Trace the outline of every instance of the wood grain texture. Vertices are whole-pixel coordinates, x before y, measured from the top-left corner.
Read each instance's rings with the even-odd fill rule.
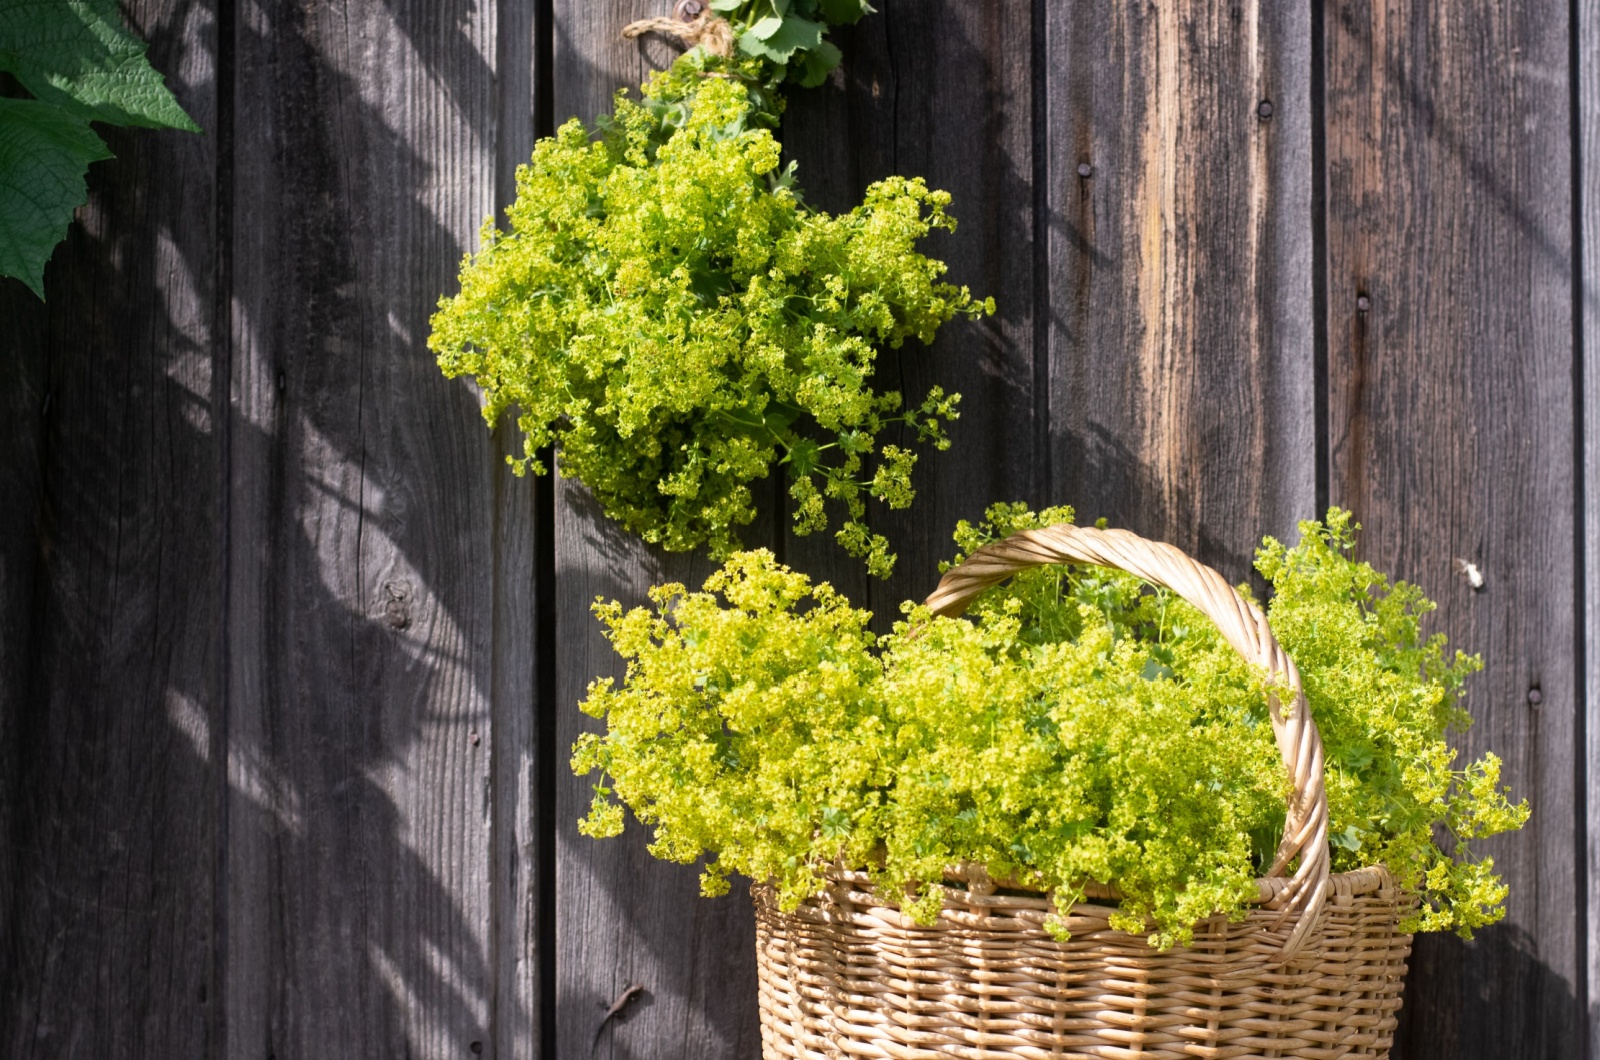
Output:
[[[951,536],[959,519],[978,519],[989,504],[1004,501],[1042,502],[1047,489],[1034,441],[1038,432],[1033,349],[1033,37],[1030,4],[1014,0],[984,5],[942,0],[887,0],[854,27],[833,31],[844,53],[844,63],[821,89],[791,91],[781,133],[787,157],[797,162],[799,179],[809,204],[840,213],[859,205],[869,184],[893,175],[919,177],[950,194],[958,230],[926,239],[922,251],[949,264],[947,280],[997,300],[997,314],[980,322],[951,321],[930,349],[914,342],[879,354],[875,385],[901,391],[909,405],[919,403],[934,384],[964,396],[948,452],[921,449],[913,480],[918,495],[911,508],[896,512],[869,501],[868,523],[887,536],[899,557],[892,579],[879,582],[837,546],[830,531],[783,541],[784,557],[801,571],[827,580],[876,613],[879,629],[898,619],[900,601],[925,597],[938,581],[937,563],[956,551]]]
[[[242,7],[237,32],[234,267],[228,637],[227,1048],[228,1056],[463,1056],[515,1052],[536,1033],[532,983],[519,973],[530,865],[514,821],[526,819],[531,727],[514,712],[529,709],[532,666],[526,530],[531,492],[497,477],[497,448],[468,385],[443,379],[425,346],[429,314],[494,201],[501,106],[496,90],[498,10],[493,4],[355,1]]]
[[[556,664],[537,650],[538,624],[550,620],[537,607],[546,574],[534,557],[547,546],[552,527],[537,519],[530,480],[516,477],[503,462],[494,471],[494,545],[490,715],[488,731],[491,769],[489,819],[491,849],[489,866],[491,933],[488,963],[493,982],[489,1016],[494,1047],[483,1054],[505,1058],[536,1058],[543,1028],[541,953],[548,944],[540,914],[541,888],[545,881],[538,831],[542,771],[552,768],[549,751],[541,746],[535,712],[539,705],[540,670]],[[508,437],[496,431],[494,454],[512,453]]]
[[[652,550],[603,515],[580,483],[560,481],[556,491],[557,659],[556,742],[548,761],[556,771],[556,1056],[587,1057],[606,1009],[633,983],[645,988],[598,1039],[596,1058],[745,1058],[760,1052],[756,1021],[754,915],[743,886],[716,900],[699,897],[697,869],[658,861],[645,852],[646,838],[636,821],[622,837],[598,841],[577,835],[576,822],[588,809],[593,779],[571,775],[567,753],[579,732],[600,727],[576,708],[590,680],[621,673],[620,663],[588,609],[597,596],[639,606],[651,585],[677,580],[697,588],[713,566],[702,557]],[[657,38],[623,41],[620,30],[634,19],[671,13],[668,5],[641,0],[556,0],[554,36],[554,116],[558,125],[575,115],[587,121],[610,110],[616,88],[638,85],[648,71],[670,62],[676,52]],[[746,545],[771,545],[771,519],[766,515],[740,533]]]
[[[0,1055],[18,1058],[119,1058],[211,1055],[217,994],[212,965],[217,779],[208,762],[207,725],[218,703],[219,546],[214,517],[220,480],[214,445],[218,417],[212,403],[213,139],[190,134],[101,128],[117,158],[90,168],[90,199],[47,269],[47,305],[12,280],[0,280],[0,369],[7,421],[0,441],[0,819]],[[197,122],[213,129],[212,5],[151,0],[127,5],[130,22],[151,40],[150,58]]]
[[[539,936],[550,928],[541,918],[542,889],[548,885],[538,821],[550,811],[540,801],[554,749],[541,746],[541,691],[549,682],[556,664],[540,628],[554,620],[541,605],[554,591],[553,571],[538,559],[553,546],[550,513],[535,503],[535,482],[515,475],[502,459],[493,461],[494,521],[490,717],[491,790],[490,823],[491,935],[489,963],[494,979],[489,1018],[494,1042],[486,1054],[505,1060],[538,1057],[545,1030],[542,994],[547,941]],[[538,53],[534,4],[498,2],[493,9],[497,21],[494,45],[494,207],[499,213],[515,198],[515,168],[530,157],[535,136],[536,88],[549,57]],[[521,450],[504,423],[495,430],[491,453],[497,455]]]
[[[1600,829],[1594,821],[1600,804],[1600,163],[1600,8],[1600,0],[1580,0],[1577,8],[1578,80],[1577,165],[1579,215],[1574,219],[1581,237],[1580,271],[1576,274],[1575,294],[1581,327],[1579,376],[1581,380],[1582,472],[1578,485],[1582,519],[1583,637],[1582,702],[1584,706],[1584,789],[1578,792],[1582,809],[1579,830],[1586,884],[1578,924],[1585,933],[1586,995],[1580,1001],[1586,1014],[1587,1057],[1600,1057],[1600,926],[1595,917],[1600,908]]]
[[[1051,500],[1074,504],[1084,522],[1098,518],[1186,549],[1236,582],[1248,576],[1255,547],[1264,533],[1286,535],[1314,509],[1310,182],[1309,26],[1303,5],[1180,3],[1160,5],[1046,6],[1044,228],[1048,235],[1048,306],[1038,310],[1048,333]]]
[[[1580,1056],[1575,835],[1579,810],[1574,800],[1575,672],[1572,233],[1566,10],[1559,2],[1453,9],[1340,0],[1326,5],[1327,86],[1329,408],[1332,500],[1353,510],[1366,528],[1360,552],[1380,567],[1419,585],[1441,605],[1432,626],[1486,661],[1465,702],[1477,723],[1458,743],[1465,757],[1493,748],[1506,760],[1505,780],[1532,806],[1533,820],[1521,833],[1482,844],[1511,888],[1507,919],[1469,944],[1435,935],[1418,939],[1397,1051],[1403,1058]],[[1486,581],[1479,593],[1452,570],[1457,557],[1476,563]]]

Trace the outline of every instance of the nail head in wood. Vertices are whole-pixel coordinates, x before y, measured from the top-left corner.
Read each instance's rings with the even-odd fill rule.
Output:
[[[678,0],[674,8],[674,18],[685,23],[692,22],[701,15],[704,10],[704,4],[699,0]]]
[[[1356,303],[1358,311],[1365,313],[1370,310],[1371,302],[1369,296],[1362,294],[1357,297]]]
[[[1085,178],[1092,176],[1093,172],[1093,168],[1091,164],[1084,162],[1077,165],[1077,172],[1080,177]]]
[[[1526,698],[1529,705],[1537,707],[1542,703],[1542,692],[1540,688],[1535,687],[1528,690]]]
[[[1268,120],[1272,117],[1274,110],[1273,103],[1269,100],[1263,100],[1258,103],[1257,112],[1260,119],[1264,120]]]

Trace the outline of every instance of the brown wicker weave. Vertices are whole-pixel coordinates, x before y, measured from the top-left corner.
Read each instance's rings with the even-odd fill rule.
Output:
[[[1241,924],[1216,918],[1196,926],[1194,945],[1158,953],[1143,938],[1109,928],[1114,908],[1089,901],[1072,907],[1067,943],[1056,942],[1042,927],[1054,904],[1040,892],[998,887],[978,868],[957,871],[936,924],[920,926],[875,894],[864,874],[838,872],[825,895],[785,915],[768,887],[755,887],[760,1009],[764,1057],[830,1060],[852,1057],[921,1060],[1028,1058],[1296,1058],[1387,1057],[1412,940],[1396,927],[1413,902],[1380,867],[1330,876],[1321,740],[1304,699],[1297,670],[1275,641],[1264,617],[1213,571],[1173,548],[1121,531],[1061,526],[1024,532],[983,548],[947,573],[927,602],[937,614],[959,614],[981,591],[1028,566],[1061,561],[1117,567],[1169,588],[1204,611],[1243,657],[1268,669],[1291,694],[1288,709],[1269,703],[1277,743],[1294,783],[1283,841],[1267,877],[1258,881],[1258,905]],[[1115,899],[1114,889],[1097,888],[1091,898]],[[1282,874],[1298,855],[1300,865],[1288,880]]]

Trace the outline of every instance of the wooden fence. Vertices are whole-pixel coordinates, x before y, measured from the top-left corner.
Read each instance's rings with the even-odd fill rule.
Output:
[[[7,280],[0,295],[0,1052],[15,1058],[586,1057],[605,1007],[631,982],[646,990],[594,1055],[692,1060],[757,1056],[752,919],[744,894],[698,899],[694,870],[652,861],[637,836],[598,843],[575,835],[588,786],[565,768],[585,682],[617,668],[586,607],[597,594],[636,602],[650,583],[702,577],[706,562],[656,554],[613,529],[574,485],[514,479],[498,459],[514,439],[484,430],[470,387],[442,379],[424,346],[429,313],[538,135],[569,114],[591,117],[671,54],[662,42],[623,43],[618,30],[666,0],[130,0],[126,12],[204,134],[114,132],[116,159],[91,169],[92,200],[49,268],[47,307]],[[1599,1056],[1596,800],[1600,643],[1600,165],[1600,0],[1468,4],[1353,0],[878,0],[881,11],[839,36],[846,66],[824,89],[794,93],[781,135],[813,203],[840,209],[886,173],[919,175],[952,192],[961,229],[932,248],[1000,313],[882,364],[912,394],[937,381],[966,395],[952,451],[922,462],[917,506],[881,519],[902,556],[893,581],[872,585],[824,539],[784,539],[771,512],[752,536],[881,612],[929,590],[955,521],[1003,498],[1059,503],[1186,547],[1241,581],[1257,541],[1337,502],[1365,523],[1364,553],[1439,599],[1438,628],[1485,657],[1464,747],[1498,749],[1534,820],[1491,852],[1512,887],[1508,919],[1470,943],[1430,936],[1418,942],[1398,1051],[1413,1060]],[[1483,570],[1481,592],[1453,572],[1458,557]]]

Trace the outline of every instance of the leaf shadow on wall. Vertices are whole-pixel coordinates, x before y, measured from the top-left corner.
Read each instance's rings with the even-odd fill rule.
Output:
[[[594,778],[574,776],[568,766],[569,749],[580,731],[600,731],[604,726],[576,709],[590,679],[622,676],[622,666],[587,607],[597,596],[633,607],[647,604],[646,591],[652,585],[677,581],[697,590],[715,566],[702,554],[668,553],[648,545],[606,516],[587,489],[574,480],[557,482],[557,561],[559,650],[556,743],[547,757],[556,773],[556,1014],[558,1055],[586,1055],[593,1042],[596,1060],[643,1060],[647,1057],[688,1056],[732,1060],[759,1052],[753,916],[744,881],[735,881],[730,894],[712,899],[699,896],[698,867],[666,863],[649,855],[647,830],[631,817],[622,837],[598,840],[578,835],[576,825],[589,806]],[[562,82],[580,86],[606,86],[593,102],[610,99],[609,85],[625,81],[585,59],[587,49],[560,36],[565,27],[557,25]],[[678,50],[654,34],[639,38],[625,83],[636,85],[650,70],[665,68]],[[739,534],[747,548],[774,546],[772,494],[757,488],[757,518]],[[633,983],[645,987],[620,1017],[597,1032],[608,1006]],[[556,114],[558,125],[571,115]]]
[[[494,123],[472,105],[490,80],[462,33],[477,8],[469,2],[413,42],[433,78],[461,105],[427,112],[434,126],[402,131],[390,123],[410,117],[369,102],[413,63],[381,9],[342,13],[370,20],[357,35],[319,9],[274,9],[272,22],[238,26],[237,162],[231,319],[216,320],[214,21],[206,4],[185,3],[147,27],[153,60],[211,135],[113,133],[117,159],[90,170],[92,205],[51,264],[48,306],[8,288],[0,363],[22,378],[30,430],[7,433],[7,493],[27,501],[26,541],[6,540],[8,628],[31,631],[26,662],[2,676],[0,956],[13,970],[0,993],[0,1051],[10,1055],[212,1055],[228,1044],[262,1055],[495,1054],[495,1042],[530,1042],[535,1014],[496,978],[526,955],[496,953],[497,919],[491,840],[492,770],[495,577],[527,579],[527,570],[495,571],[496,506],[531,505],[531,490],[504,482],[470,392],[441,378],[424,344],[428,314],[466,248],[434,213],[459,208],[434,160],[465,114],[484,143]],[[395,4],[402,23],[430,6]],[[531,870],[516,868],[527,901]]]

